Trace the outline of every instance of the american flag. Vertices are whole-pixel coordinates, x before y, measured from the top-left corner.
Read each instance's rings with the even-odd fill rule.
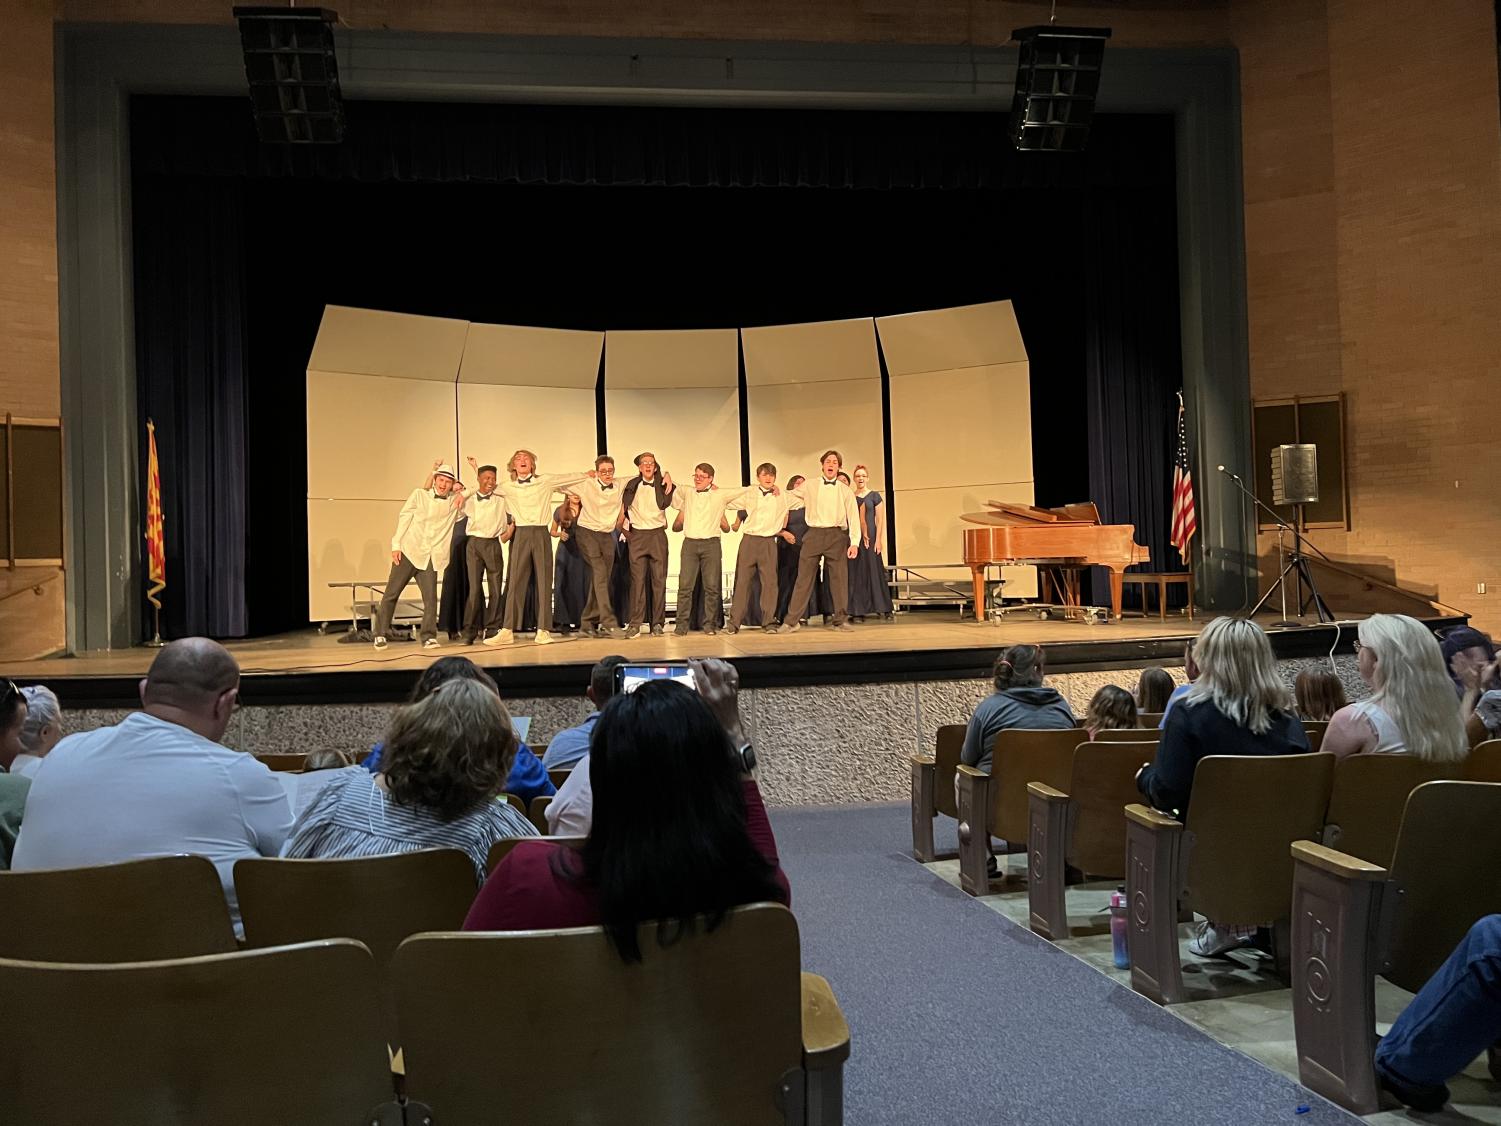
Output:
[[[1178,442],[1172,481],[1172,509],[1170,541],[1186,563],[1189,558],[1189,544],[1197,529],[1194,491],[1188,455],[1183,396],[1181,390],[1178,394]]]
[[[156,596],[165,588],[164,535],[159,466],[154,426],[154,422],[147,420],[149,446],[147,512],[145,538],[147,543],[149,586],[147,596],[153,606],[160,610],[161,604]]]

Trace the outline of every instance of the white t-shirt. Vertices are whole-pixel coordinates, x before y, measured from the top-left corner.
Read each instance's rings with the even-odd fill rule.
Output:
[[[183,853],[206,856],[218,869],[237,934],[241,930],[231,868],[241,858],[279,855],[293,822],[285,789],[270,770],[251,755],[226,748],[173,723],[137,711],[117,726],[67,736],[53,748],[33,782],[12,861],[14,871],[88,866]]]

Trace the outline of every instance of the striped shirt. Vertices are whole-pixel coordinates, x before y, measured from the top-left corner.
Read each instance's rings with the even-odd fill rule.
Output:
[[[429,809],[399,806],[368,771],[354,770],[324,790],[296,821],[282,855],[289,858],[357,858],[412,852],[433,848],[455,848],[467,853],[474,865],[480,883],[486,876],[489,850],[495,841],[504,837],[539,835],[530,821],[503,799],[488,801],[450,821],[442,821]]]

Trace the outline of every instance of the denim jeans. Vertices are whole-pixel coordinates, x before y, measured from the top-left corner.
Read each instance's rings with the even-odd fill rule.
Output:
[[[1412,1086],[1439,1088],[1501,1038],[1501,913],[1480,919],[1403,1012],[1376,1049],[1376,1069]]]

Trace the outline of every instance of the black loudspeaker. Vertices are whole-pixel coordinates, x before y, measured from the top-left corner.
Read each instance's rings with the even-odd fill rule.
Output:
[[[1084,148],[1094,111],[1105,44],[1111,33],[1111,28],[1077,28],[1046,25],[1013,30],[1012,37],[1021,44],[1009,130],[1017,151],[1078,151]]]
[[[1274,505],[1316,503],[1319,499],[1317,446],[1311,443],[1280,444],[1271,451],[1271,467]]]
[[[240,29],[246,72],[258,135],[263,143],[336,144],[343,140],[344,123],[332,28],[338,13],[321,8],[256,7],[237,6],[232,10]]]

